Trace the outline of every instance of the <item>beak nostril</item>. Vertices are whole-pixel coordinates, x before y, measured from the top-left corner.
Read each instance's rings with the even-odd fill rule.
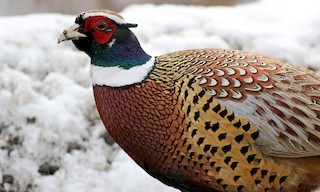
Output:
[[[64,35],[66,36],[68,32],[66,31],[68,30],[64,29],[63,34]]]

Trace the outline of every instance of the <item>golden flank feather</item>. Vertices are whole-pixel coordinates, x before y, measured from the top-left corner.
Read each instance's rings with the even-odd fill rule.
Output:
[[[186,117],[182,127],[172,132],[174,141],[179,141],[173,153],[176,160],[171,165],[176,168],[176,174],[183,173],[188,178],[186,182],[199,183],[199,186],[205,185],[212,186],[218,191],[310,191],[318,186],[320,173],[319,158],[320,150],[319,89],[320,85],[319,76],[312,72],[299,69],[284,62],[266,57],[253,52],[232,51],[215,49],[208,49],[204,50],[191,50],[158,56],[156,67],[147,81],[166,82],[162,84],[170,87],[174,83],[178,101],[183,106],[179,112],[185,112]],[[195,185],[189,191],[199,191]]]

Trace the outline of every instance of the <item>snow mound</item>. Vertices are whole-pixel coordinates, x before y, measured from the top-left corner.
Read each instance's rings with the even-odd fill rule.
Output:
[[[133,191],[140,192],[147,191],[172,192],[177,190],[166,186],[149,176],[121,151],[106,134],[95,108],[89,73],[89,58],[83,53],[76,50],[71,42],[57,45],[57,38],[64,28],[69,27],[76,17],[56,14],[39,14],[24,16],[4,17],[0,18],[0,141],[0,190],[11,191],[80,191],[110,192]],[[288,61],[299,66],[309,68],[316,71],[320,70],[320,13],[318,9],[320,4],[316,1],[263,0],[258,2],[232,7],[206,7],[163,5],[134,5],[125,9],[122,14],[128,22],[138,23],[140,27],[133,29],[147,52],[156,55],[178,50],[210,47],[249,50],[253,50]]]

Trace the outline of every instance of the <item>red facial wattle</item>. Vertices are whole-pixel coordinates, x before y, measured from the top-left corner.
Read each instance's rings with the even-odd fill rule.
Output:
[[[110,22],[110,20],[104,17],[100,16],[95,16],[97,17],[91,17],[87,19],[85,23],[83,32],[89,32],[89,30],[92,34],[94,39],[100,44],[104,44],[108,43],[111,39],[114,32],[117,27],[116,25]],[[106,24],[105,26],[101,24],[102,23]]]

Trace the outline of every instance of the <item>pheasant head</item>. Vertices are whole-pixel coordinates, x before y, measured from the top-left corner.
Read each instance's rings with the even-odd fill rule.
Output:
[[[76,19],[74,24],[68,29],[64,30],[58,39],[58,43],[69,40],[71,40],[79,50],[83,51],[89,55],[91,59],[93,84],[98,85],[104,85],[118,87],[133,84],[142,81],[147,75],[152,68],[154,59],[149,55],[144,52],[135,36],[129,28],[137,27],[137,24],[126,23],[122,16],[112,11],[106,10],[93,10],[80,13]]]

